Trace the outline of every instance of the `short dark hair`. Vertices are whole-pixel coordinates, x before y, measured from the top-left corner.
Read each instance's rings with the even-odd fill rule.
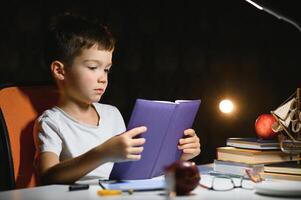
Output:
[[[113,51],[115,47],[115,40],[108,28],[95,20],[89,20],[83,17],[67,13],[56,16],[51,19],[46,31],[45,38],[45,49],[44,53],[45,61],[48,66],[55,60],[58,60],[69,66],[71,66],[75,57],[79,55],[84,49],[88,49],[95,45],[101,50]]]

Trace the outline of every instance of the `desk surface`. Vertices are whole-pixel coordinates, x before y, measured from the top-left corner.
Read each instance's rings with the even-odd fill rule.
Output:
[[[32,188],[0,192],[0,199],[7,200],[5,199],[18,200],[52,200],[57,199],[72,200],[85,199],[90,200],[104,198],[97,195],[97,190],[101,189],[99,186],[95,185],[90,186],[89,190],[84,190],[68,192],[68,185],[50,185],[48,186],[44,186]],[[230,191],[224,191],[220,192],[212,191],[199,187],[198,187],[188,196],[184,196],[173,198],[174,199],[207,199],[227,199],[231,200],[250,199],[262,200],[277,199],[277,200],[284,199],[292,199],[296,200],[296,198],[283,198],[259,195],[253,190],[249,190],[237,188]],[[167,199],[165,195],[164,191],[148,191],[146,192],[134,192],[132,195],[125,193],[119,196],[115,196],[105,197],[108,199],[135,199],[152,200]],[[205,175],[210,169],[207,165],[202,166],[198,166],[204,179],[210,175]]]

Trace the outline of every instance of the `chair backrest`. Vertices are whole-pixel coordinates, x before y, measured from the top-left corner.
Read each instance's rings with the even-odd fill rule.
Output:
[[[33,164],[35,150],[33,138],[33,128],[35,119],[45,110],[52,107],[53,105],[57,103],[58,95],[55,86],[47,85],[41,86],[13,86],[2,88],[0,91],[0,104],[1,108],[0,117],[1,139],[0,158],[1,190],[13,189],[29,187],[37,186],[37,181]]]

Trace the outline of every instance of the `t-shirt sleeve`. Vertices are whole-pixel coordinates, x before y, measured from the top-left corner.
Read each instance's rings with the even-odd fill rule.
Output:
[[[59,136],[59,130],[57,126],[53,120],[46,116],[40,118],[36,121],[34,130],[35,130],[34,136],[36,149],[37,149],[39,153],[46,152],[52,152],[60,156],[60,155],[62,148],[62,141],[60,137]]]
[[[126,131],[126,127],[124,121],[124,120],[119,110],[115,107],[114,106],[115,110],[114,108],[115,116],[114,114],[115,119],[115,123],[116,122],[114,126],[115,127],[115,131],[113,132],[117,133],[115,135],[122,133]]]

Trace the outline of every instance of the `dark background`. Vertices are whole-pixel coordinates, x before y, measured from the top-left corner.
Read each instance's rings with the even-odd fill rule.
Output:
[[[154,99],[173,101],[177,99],[201,99],[202,103],[195,122],[194,127],[201,139],[202,149],[202,154],[194,160],[198,163],[205,163],[214,160],[216,147],[225,145],[225,140],[229,137],[255,137],[254,123],[258,115],[269,112],[278,106],[300,86],[301,62],[301,32],[291,25],[255,8],[243,0],[207,0],[173,1],[143,0],[105,0],[83,1],[75,0],[21,1],[11,0],[1,4],[0,20],[1,24],[0,69],[0,84],[29,82],[31,83],[51,81],[47,66],[43,63],[43,29],[48,18],[53,15],[67,11],[91,17],[96,17],[109,26],[118,41],[113,60],[114,64],[110,76],[110,86],[101,102],[112,104],[119,108],[127,123],[136,98]],[[289,17],[301,24],[300,0],[294,0],[288,1],[256,0]],[[237,105],[235,113],[229,116],[225,116],[218,111],[218,102],[225,97],[231,98]]]

